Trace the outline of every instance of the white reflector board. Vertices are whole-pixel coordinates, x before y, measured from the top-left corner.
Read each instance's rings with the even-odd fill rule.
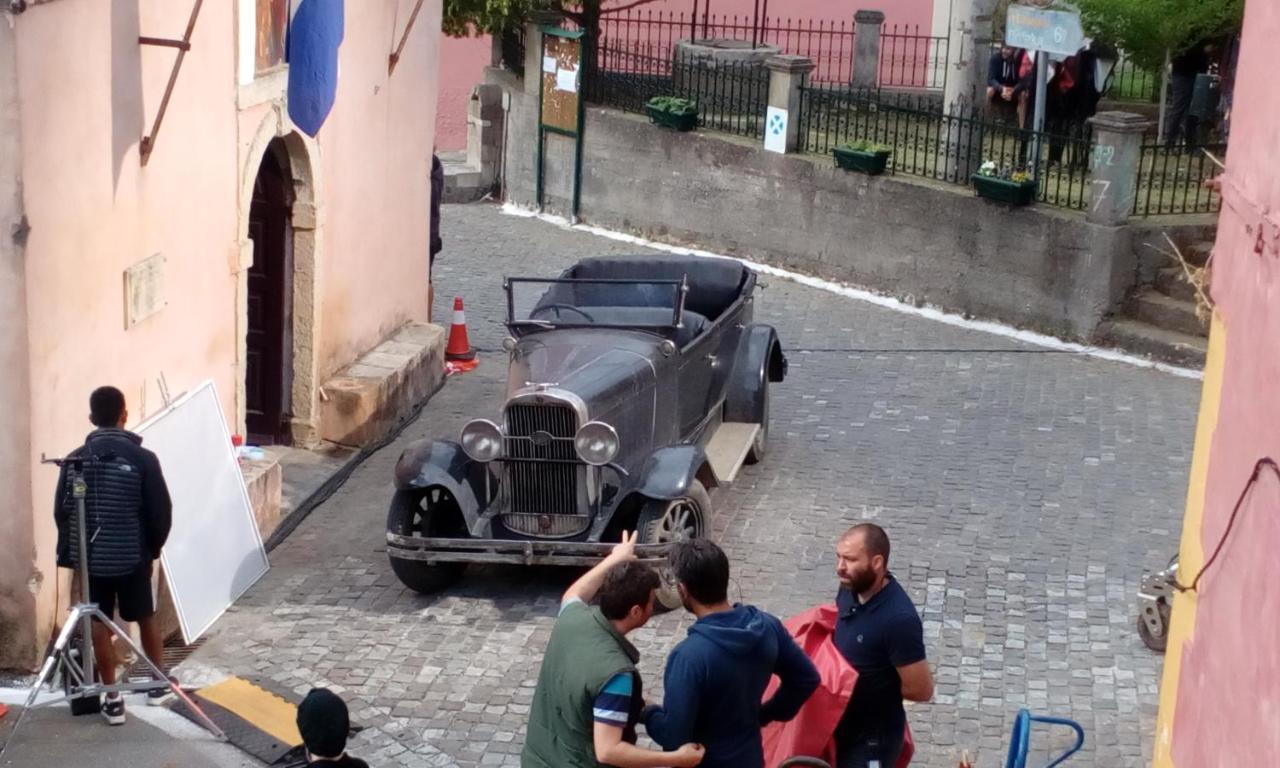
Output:
[[[145,421],[135,431],[143,437],[143,446],[157,454],[173,503],[173,525],[161,557],[185,642],[190,644],[210,628],[226,609],[268,570],[268,561],[213,381],[208,381]]]

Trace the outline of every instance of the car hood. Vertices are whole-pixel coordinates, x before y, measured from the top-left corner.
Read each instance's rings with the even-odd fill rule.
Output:
[[[583,329],[570,331],[554,331],[529,335],[520,340],[512,353],[509,366],[508,397],[527,391],[536,386],[552,387],[574,393],[584,401],[592,418],[610,411],[622,401],[653,388],[656,379],[655,360],[661,340],[649,334],[614,330]]]

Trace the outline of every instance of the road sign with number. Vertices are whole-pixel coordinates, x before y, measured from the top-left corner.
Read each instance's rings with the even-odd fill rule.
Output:
[[[1046,52],[1066,56],[1075,55],[1084,44],[1084,36],[1078,12],[1045,10],[1025,6],[1013,5],[1008,8],[1006,27],[1005,44],[1013,47]]]

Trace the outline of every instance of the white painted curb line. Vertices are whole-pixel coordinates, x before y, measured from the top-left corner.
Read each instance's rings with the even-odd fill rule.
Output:
[[[758,272],[891,310],[952,326],[1003,337],[1057,351],[1074,353],[1102,360],[1150,369],[1180,377],[1198,380],[1203,378],[1202,371],[1154,361],[1115,350],[1079,344],[989,321],[973,320],[929,306],[919,307],[867,290],[790,271],[748,260],[697,249],[671,245],[597,227],[570,223],[567,219],[507,203],[500,208],[504,214],[524,218],[533,218],[563,228],[678,255],[690,255],[734,260]]]

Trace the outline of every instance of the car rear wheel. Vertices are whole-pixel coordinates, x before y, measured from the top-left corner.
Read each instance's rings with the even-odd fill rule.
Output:
[[[444,488],[434,487],[429,489],[399,490],[393,497],[388,517],[388,530],[397,535],[421,537],[442,537],[465,536],[466,532],[460,508],[452,496]],[[388,547],[388,556],[393,572],[404,585],[420,593],[432,593],[448,587],[460,578],[465,568],[465,563],[450,563],[430,564],[422,561],[396,557],[394,548]]]
[[[710,497],[702,483],[695,479],[691,483],[685,496],[671,500],[651,500],[645,503],[637,522],[640,544],[667,544],[705,536],[705,526],[711,512]],[[658,612],[666,612],[681,607],[681,602],[672,572],[667,564],[657,567],[662,583],[656,595],[655,607]]]

